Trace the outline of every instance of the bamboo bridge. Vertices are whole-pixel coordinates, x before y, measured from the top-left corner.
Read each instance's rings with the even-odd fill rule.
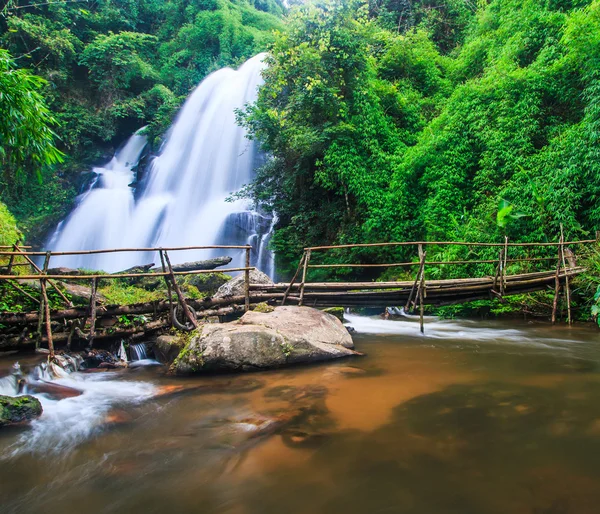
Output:
[[[556,321],[557,308],[561,292],[566,300],[568,320],[571,324],[571,278],[585,271],[576,260],[589,245],[598,244],[597,240],[564,241],[562,234],[558,242],[523,243],[506,241],[499,243],[439,241],[395,242],[311,247],[305,249],[291,282],[256,284],[251,282],[251,246],[216,245],[163,248],[129,248],[64,252],[35,251],[17,244],[0,248],[0,281],[27,297],[39,307],[35,312],[0,312],[0,346],[0,350],[16,348],[26,345],[47,346],[53,355],[55,343],[66,343],[69,348],[74,340],[82,340],[90,348],[95,339],[141,337],[173,326],[185,330],[194,330],[201,318],[242,313],[264,302],[274,305],[304,305],[318,308],[335,307],[402,307],[406,312],[419,311],[422,332],[424,305],[440,306],[545,290],[554,291],[552,322]],[[118,252],[152,252],[160,258],[161,268],[150,270],[148,265],[117,273],[53,274],[50,265],[52,257]],[[131,305],[101,305],[97,300],[98,281],[130,279],[138,280],[146,277],[152,277],[164,280],[167,292],[162,300]],[[243,272],[243,294],[216,298],[193,299],[185,297],[177,280],[183,276],[217,272]],[[179,271],[172,264],[168,253],[217,249],[243,251],[245,255],[245,266],[213,269],[186,269]],[[406,262],[374,263],[339,263],[314,257],[349,249],[362,252],[371,249],[396,249],[409,246],[417,251],[416,259]],[[355,268],[370,269],[406,268],[410,279],[398,281],[309,281],[311,272],[316,269],[348,272]],[[458,246],[473,252],[498,253],[496,258],[447,260],[427,258],[428,248],[445,249]],[[101,319],[126,315],[150,315],[153,319],[140,327],[123,327],[102,332],[100,325]],[[75,307],[60,285],[66,281],[88,283],[90,287],[89,305]],[[488,269],[493,272],[468,277],[436,279],[434,270],[453,266]],[[64,308],[50,310],[48,289],[54,290],[64,304]],[[23,289],[19,283],[39,283],[39,294],[37,298]],[[533,268],[514,274],[508,273],[510,267]],[[34,260],[43,257],[43,265],[38,266]]]

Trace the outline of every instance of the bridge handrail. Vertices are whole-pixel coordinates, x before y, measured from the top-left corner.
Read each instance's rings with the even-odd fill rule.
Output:
[[[168,247],[134,248],[100,249],[92,250],[64,251],[50,251],[52,256],[85,255],[106,253],[129,252],[148,252],[171,251],[201,250],[206,249],[238,249],[251,250],[253,247],[249,245],[206,245],[203,246]],[[47,255],[48,251],[14,251],[0,251],[0,256],[43,256]]]
[[[44,274],[44,273],[28,275],[0,275],[0,280],[15,280],[13,281],[24,280],[42,279],[49,280],[74,280],[113,279],[132,278],[155,277],[161,277],[170,276],[171,272],[154,272],[152,273],[124,273],[104,274],[58,275]],[[172,271],[173,275],[193,275],[207,273],[215,273],[241,271],[249,271],[256,270],[256,267],[250,266],[249,267],[229,268],[223,268],[208,270]]]
[[[516,242],[500,243],[470,242],[446,241],[421,241],[399,242],[375,243],[362,243],[324,246],[308,247],[304,248],[304,251],[316,251],[332,249],[350,248],[371,247],[400,246],[420,245],[424,246],[429,245],[457,245],[470,246],[493,247],[534,247],[589,244],[598,242],[595,238],[588,240],[583,240],[559,242],[520,243]]]

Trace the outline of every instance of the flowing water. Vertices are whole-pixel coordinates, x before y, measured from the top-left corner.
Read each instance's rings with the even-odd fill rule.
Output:
[[[42,396],[45,414],[30,427],[0,430],[0,503],[3,513],[118,513],[299,513],[530,514],[597,513],[600,509],[600,363],[600,336],[595,326],[571,327],[512,321],[455,321],[427,320],[424,337],[419,334],[418,321],[408,318],[396,321],[348,315],[357,349],[367,356],[318,365],[244,375],[177,379],[166,376],[164,368],[142,368],[91,373],[75,372],[50,381],[81,390],[81,395],[60,400]],[[0,376],[10,374],[15,357],[0,358]],[[24,375],[37,364],[34,357],[20,360]],[[12,377],[0,381],[2,391],[14,387]]]
[[[51,250],[64,250],[214,245],[232,245],[253,244],[252,263],[273,275],[272,256],[268,246],[273,226],[273,216],[254,211],[246,200],[229,201],[228,197],[252,181],[256,169],[263,160],[252,141],[247,139],[245,130],[236,123],[236,111],[256,99],[258,87],[262,83],[263,53],[245,62],[237,71],[226,67],[211,74],[193,91],[181,109],[158,156],[152,159],[146,177],[133,187],[135,176],[132,168],[137,164],[145,143],[142,137],[134,135],[106,166],[95,170],[98,179],[81,199],[77,207],[57,229],[49,244]],[[52,258],[52,266],[83,267],[116,271],[157,260],[157,256],[130,253],[91,255]],[[233,265],[243,265],[243,251],[221,250],[173,253],[170,260],[177,263],[228,254],[234,258]],[[133,156],[129,150],[135,146],[139,151]]]

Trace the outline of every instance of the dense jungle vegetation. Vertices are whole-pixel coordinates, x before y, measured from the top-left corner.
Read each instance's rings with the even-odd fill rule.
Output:
[[[32,156],[0,157],[3,171],[1,196],[31,240],[65,211],[81,180],[82,165],[92,163],[137,128],[148,124],[150,137],[158,141],[185,96],[207,73],[224,65],[235,65],[261,50],[270,50],[264,84],[257,103],[238,113],[240,121],[271,157],[242,195],[251,197],[266,210],[276,211],[279,221],[272,243],[281,273],[292,272],[304,247],[317,244],[414,240],[519,241],[557,241],[562,223],[567,239],[592,238],[600,227],[600,0],[322,0],[304,2],[287,9],[277,0],[102,0],[31,5],[24,1],[10,1],[2,8],[0,46],[7,50],[5,70],[27,68],[44,79],[31,78],[48,126],[57,134],[57,151],[30,165]],[[374,262],[415,258],[414,251],[382,249],[376,252],[357,250],[325,254],[316,261]],[[476,252],[460,247],[433,249],[431,259],[496,258],[496,250]],[[587,276],[587,297],[596,290],[595,274]],[[430,273],[448,276],[454,271],[437,268]],[[1,131],[1,136],[12,131],[10,117]],[[38,166],[42,183],[32,170]],[[547,256],[542,251],[527,256]]]
[[[461,0],[405,2],[398,0],[374,0],[368,4],[333,2],[319,6],[307,4],[290,16],[287,32],[279,34],[271,50],[266,80],[257,104],[242,114],[242,121],[274,157],[248,192],[277,212],[281,221],[273,244],[281,260],[292,265],[302,247],[327,242],[343,243],[403,240],[431,240],[502,241],[505,235],[516,241],[557,241],[561,222],[569,238],[592,236],[600,224],[600,2],[575,0],[497,0],[473,2]]]
[[[81,171],[100,161],[135,130],[147,125],[150,138],[158,139],[165,131],[188,94],[208,73],[227,65],[235,66],[266,48],[273,39],[273,30],[282,28],[283,5],[277,0],[74,0],[47,2],[35,0],[0,0],[0,112],[0,148],[7,148],[7,155],[0,154],[0,198],[18,219],[29,240],[40,242],[40,237],[65,214],[87,175]],[[63,162],[58,165],[58,154],[49,155],[50,160],[15,154],[16,148],[33,147],[43,139],[26,141],[26,136],[11,141],[10,134],[18,133],[23,119],[47,125],[56,134],[55,145],[63,154]],[[29,94],[39,95],[38,109],[21,118],[17,104],[12,105],[7,82],[11,76],[21,87],[17,89],[25,96]],[[15,73],[27,74],[28,83],[15,77]],[[13,117],[6,115],[11,108],[15,112]]]

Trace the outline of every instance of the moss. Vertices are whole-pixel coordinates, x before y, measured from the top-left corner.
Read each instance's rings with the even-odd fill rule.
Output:
[[[269,313],[274,311],[274,307],[273,307],[269,305],[265,302],[261,302],[255,306],[253,310],[256,312],[263,313]]]
[[[184,363],[189,365],[192,371],[197,371],[200,367],[204,366],[203,351],[197,348],[193,348],[192,346],[193,340],[202,336],[202,325],[198,329],[188,332],[180,332],[177,339],[173,344],[184,346],[183,348],[173,363],[170,368],[170,372],[175,372],[180,364]]]
[[[42,414],[42,407],[39,400],[31,396],[25,395],[16,397],[0,396],[0,426],[31,420],[38,417]]]
[[[336,317],[342,321],[343,321],[344,313],[344,308],[342,307],[332,307],[328,308],[322,309],[323,312],[330,314]]]
[[[178,283],[194,298],[202,298],[214,294],[219,287],[230,280],[232,277],[223,273],[216,272],[214,273],[207,273],[188,275],[182,278],[178,279]]]
[[[149,291],[143,288],[132,285],[123,284],[120,280],[112,280],[108,285],[98,288],[98,292],[106,298],[108,304],[115,305],[130,305],[140,303],[144,303],[164,299],[165,294],[160,291]]]

